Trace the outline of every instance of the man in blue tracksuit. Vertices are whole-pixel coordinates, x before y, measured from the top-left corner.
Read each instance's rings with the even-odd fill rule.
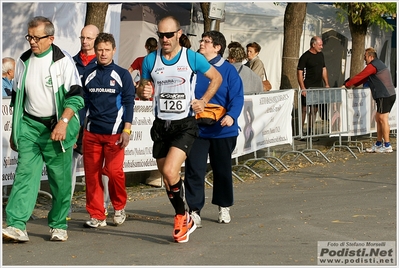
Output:
[[[97,65],[92,69],[86,70],[82,78],[84,90],[85,108],[87,112],[87,123],[84,130],[83,143],[84,166],[86,181],[86,208],[91,218],[84,225],[92,228],[103,227],[107,225],[104,204],[104,195],[102,181],[103,174],[109,178],[108,188],[111,201],[115,212],[113,222],[116,226],[121,224],[126,220],[125,208],[127,197],[123,167],[124,163],[124,150],[129,142],[131,131],[135,93],[135,89],[130,73],[114,63],[113,56],[116,51],[115,39],[111,33],[100,33],[97,37],[94,44],[97,57]]]

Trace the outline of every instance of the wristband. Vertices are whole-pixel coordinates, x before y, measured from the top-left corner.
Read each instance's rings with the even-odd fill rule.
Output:
[[[199,99],[202,100],[204,103],[206,107],[207,103],[203,98]]]
[[[131,135],[132,130],[130,129],[123,129],[123,132],[128,133],[126,134]]]

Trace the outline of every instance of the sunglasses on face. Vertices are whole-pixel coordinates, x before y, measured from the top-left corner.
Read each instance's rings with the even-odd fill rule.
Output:
[[[169,39],[173,37],[175,33],[177,33],[180,29],[179,30],[172,32],[157,32],[158,37],[161,39],[163,39],[165,36],[168,40]]]

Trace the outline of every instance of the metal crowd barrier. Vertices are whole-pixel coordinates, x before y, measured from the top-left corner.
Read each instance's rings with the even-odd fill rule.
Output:
[[[347,137],[347,141],[342,141],[342,135],[349,133],[348,125],[344,125],[342,121],[349,123],[348,112],[349,108],[348,93],[347,89],[339,87],[337,88],[307,89],[306,105],[309,113],[306,118],[312,127],[311,120],[313,115],[311,107],[316,107],[319,116],[321,120],[314,120],[313,128],[311,127],[311,132],[310,136],[316,137],[327,136],[338,136],[338,141],[335,141],[330,149],[326,154],[336,150],[336,148],[340,148],[347,149],[354,158],[358,158],[352,150],[352,148],[358,149],[359,152],[363,152],[363,143],[356,141],[352,141],[350,136]],[[321,122],[328,124],[322,124],[322,128],[316,123]],[[358,145],[359,143],[361,147],[361,150]],[[306,131],[309,132],[309,127]],[[343,99],[345,104],[343,104]]]
[[[286,156],[292,154],[296,155],[296,157],[291,161],[295,162],[300,156],[302,157],[310,163],[313,164],[315,163],[307,156],[301,151],[296,149],[295,142],[296,140],[300,140],[303,139],[301,134],[302,130],[301,121],[299,111],[301,109],[297,108],[302,106],[301,106],[299,91],[295,90],[294,102],[293,104],[292,117],[291,121],[292,125],[292,150],[287,151],[282,154],[279,159],[283,159]],[[308,144],[308,139],[307,142]]]
[[[297,90],[297,105],[293,110],[293,136],[294,138],[292,147],[293,151],[286,152],[283,156],[290,153],[296,153],[297,157],[302,156],[311,163],[314,163],[304,154],[308,152],[315,152],[317,156],[323,157],[327,162],[331,162],[326,155],[337,148],[342,148],[346,149],[351,153],[353,157],[357,158],[351,148],[360,148],[357,146],[354,147],[349,145],[358,143],[353,141],[348,137],[348,145],[344,145],[345,141],[342,141],[342,135],[348,133],[348,126],[343,125],[343,122],[348,122],[348,102],[347,89],[340,88],[311,88],[306,90],[306,99],[305,108],[303,108],[302,97],[302,90]],[[338,136],[338,142],[334,142],[332,147],[325,155],[319,150],[313,148],[313,143],[320,137],[329,137],[332,136]],[[295,140],[306,141],[306,148],[301,150],[295,150]],[[360,153],[363,150],[359,149]]]
[[[292,153],[296,154],[295,161],[300,157],[305,158],[309,163],[314,164],[313,161],[304,153],[313,152],[318,156],[321,156],[325,161],[330,162],[327,155],[333,151],[344,149],[348,151],[353,157],[357,159],[357,157],[353,150],[358,150],[359,153],[364,152],[362,142],[357,140],[356,134],[353,127],[362,124],[355,119],[358,110],[353,111],[354,108],[363,106],[363,104],[354,102],[351,96],[352,92],[344,88],[339,87],[335,88],[311,88],[306,90],[306,103],[302,103],[302,90],[295,90],[296,95],[294,99],[294,105],[292,113],[292,150],[284,152],[280,157],[276,158],[270,154],[271,147],[264,148],[267,152],[264,157],[258,157],[258,151],[253,151],[254,157],[243,161],[243,165],[238,163],[238,158],[234,158],[236,163],[233,167],[239,167],[238,171],[244,168],[251,172],[258,177],[262,177],[252,168],[258,161],[264,161],[276,171],[280,170],[268,159],[274,159],[286,169],[289,168],[281,161],[285,156]],[[338,138],[338,141],[334,141],[332,146],[325,154],[317,149],[313,148],[313,142],[322,137]],[[297,149],[298,140],[306,141],[306,149]],[[233,171],[233,176],[242,182],[245,181]],[[392,129],[390,135],[397,137],[397,129]],[[205,178],[206,184],[213,185]],[[370,142],[374,134],[370,132]],[[209,171],[206,176],[210,175],[212,171]],[[302,104],[306,107],[302,111]],[[347,140],[342,139],[346,136]],[[353,116],[354,118],[348,118]]]

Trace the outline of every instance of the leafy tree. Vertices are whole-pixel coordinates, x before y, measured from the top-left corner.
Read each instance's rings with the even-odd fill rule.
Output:
[[[396,17],[396,2],[391,2],[377,3],[373,2],[361,3],[338,3],[334,4],[342,10],[338,15],[341,22],[346,18],[348,19],[349,26],[352,38],[352,54],[350,68],[350,76],[352,77],[361,71],[364,67],[364,59],[363,59],[365,47],[365,39],[368,28],[372,25],[376,25],[385,30],[393,30],[393,27],[384,20],[384,17],[395,15]]]

